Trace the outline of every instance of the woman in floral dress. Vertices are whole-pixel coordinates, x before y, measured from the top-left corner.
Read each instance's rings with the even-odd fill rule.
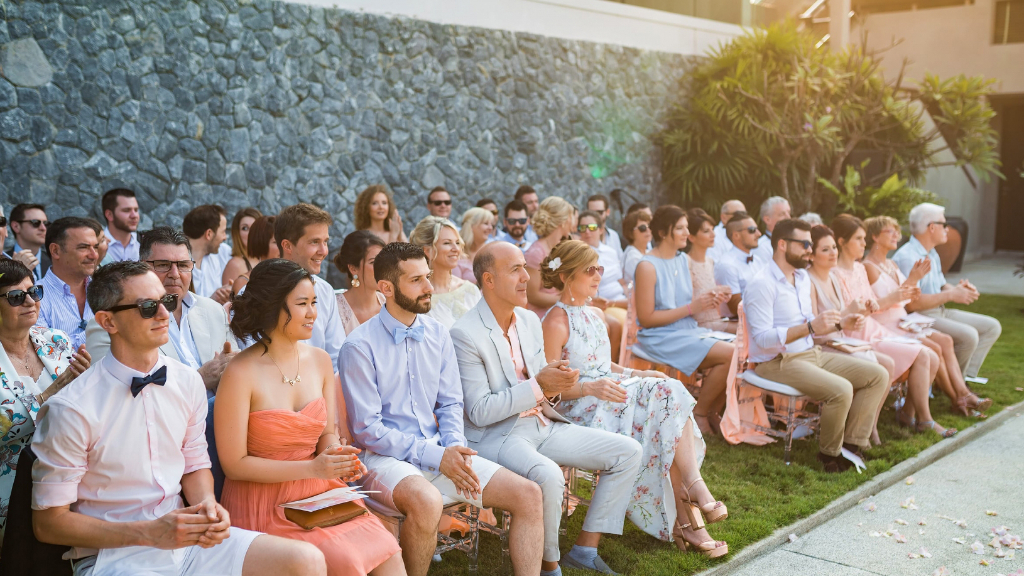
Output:
[[[728,553],[727,543],[713,540],[704,529],[704,519],[714,523],[727,517],[726,506],[711,495],[699,472],[707,448],[692,415],[695,401],[681,382],[656,371],[634,371],[611,363],[610,344],[603,320],[586,302],[597,294],[601,275],[597,252],[581,241],[569,240],[556,246],[542,264],[543,284],[561,291],[560,299],[544,318],[543,325],[546,357],[568,359],[572,368],[580,370],[579,388],[563,393],[559,411],[574,423],[631,436],[644,446],[644,463],[635,481],[635,490],[626,516],[643,531],[664,541],[673,540],[682,549],[692,546],[708,557],[718,557]]]
[[[15,477],[18,460],[23,449],[31,443],[38,413],[42,404],[89,367],[91,360],[83,345],[78,351],[74,351],[67,335],[62,331],[34,325],[38,318],[43,288],[34,285],[32,272],[19,262],[9,259],[0,259],[0,360],[0,472],[0,543],[5,531],[9,501]]]

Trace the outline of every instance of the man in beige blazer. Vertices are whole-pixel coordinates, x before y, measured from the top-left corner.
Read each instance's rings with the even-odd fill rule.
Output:
[[[535,313],[526,310],[526,287],[529,277],[522,252],[512,244],[494,241],[482,249],[472,264],[484,298],[451,327],[451,336],[455,347],[463,389],[465,416],[464,432],[470,446],[483,457],[540,484],[544,507],[544,548],[542,576],[560,574],[558,537],[565,481],[560,466],[565,465],[600,472],[600,478],[575,547],[561,560],[564,566],[615,574],[596,553],[601,533],[622,534],[626,508],[641,461],[641,444],[626,436],[572,424],[555,410],[560,393],[578,384],[578,370],[570,370],[564,361],[547,362],[544,357],[541,325]]]
[[[200,296],[190,291],[193,263],[188,239],[180,232],[167,227],[158,227],[140,235],[140,260],[148,264],[162,282],[167,292],[179,295],[179,304],[170,317],[168,342],[159,347],[161,354],[178,360],[197,370],[202,377],[210,397],[215,393],[225,367],[238,351],[237,345],[228,328],[228,318],[223,306],[211,299]],[[86,329],[86,347],[95,362],[108,353],[110,345],[109,335],[92,319]]]

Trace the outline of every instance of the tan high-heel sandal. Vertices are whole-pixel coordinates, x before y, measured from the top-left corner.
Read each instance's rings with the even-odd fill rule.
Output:
[[[727,519],[728,513],[726,505],[720,501],[710,502],[701,507],[691,500],[689,492],[698,482],[706,483],[702,477],[699,477],[688,486],[684,488],[685,498],[684,503],[685,507],[692,508],[698,518],[699,518],[702,512],[707,524],[712,524]],[[694,522],[692,524],[698,528],[704,527],[704,521]],[[692,522],[692,515],[690,517]]]
[[[690,543],[683,535],[684,529],[693,525],[692,508],[686,505],[684,509],[690,511],[687,515],[692,523],[680,524],[677,519],[673,533],[673,539],[678,549],[682,551],[687,551],[692,547],[697,552],[709,558],[717,558],[728,554],[728,544],[723,541],[710,540],[695,544]]]

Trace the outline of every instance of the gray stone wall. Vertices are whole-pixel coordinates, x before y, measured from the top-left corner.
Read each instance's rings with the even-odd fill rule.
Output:
[[[50,220],[65,215],[100,215],[99,195],[117,183],[137,190],[144,215],[143,226],[178,223],[192,205],[222,203],[230,213],[249,204],[270,214],[298,200],[316,203],[336,216],[332,244],[352,229],[352,206],[360,189],[382,181],[392,188],[408,229],[425,214],[425,192],[442,184],[454,193],[458,214],[486,195],[504,203],[519,184],[530,183],[544,196],[556,194],[575,201],[619,186],[647,199],[661,193],[660,168],[648,138],[669,105],[685,65],[684,57],[612,46],[318,8],[266,0],[112,0],[28,2],[8,0],[0,5],[0,200],[6,208],[23,201],[46,203]]]

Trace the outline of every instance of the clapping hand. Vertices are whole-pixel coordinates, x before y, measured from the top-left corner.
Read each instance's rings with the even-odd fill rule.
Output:
[[[840,324],[843,330],[848,331],[857,331],[863,329],[866,323],[866,317],[861,314],[851,314],[842,318]]]
[[[91,364],[91,356],[86,349],[84,343],[73,353],[68,368],[58,376],[46,390],[41,394],[40,403],[51,397],[87,370]]]
[[[907,277],[907,282],[911,284],[916,285],[931,269],[932,262],[928,257],[915,262],[910,272]]]

